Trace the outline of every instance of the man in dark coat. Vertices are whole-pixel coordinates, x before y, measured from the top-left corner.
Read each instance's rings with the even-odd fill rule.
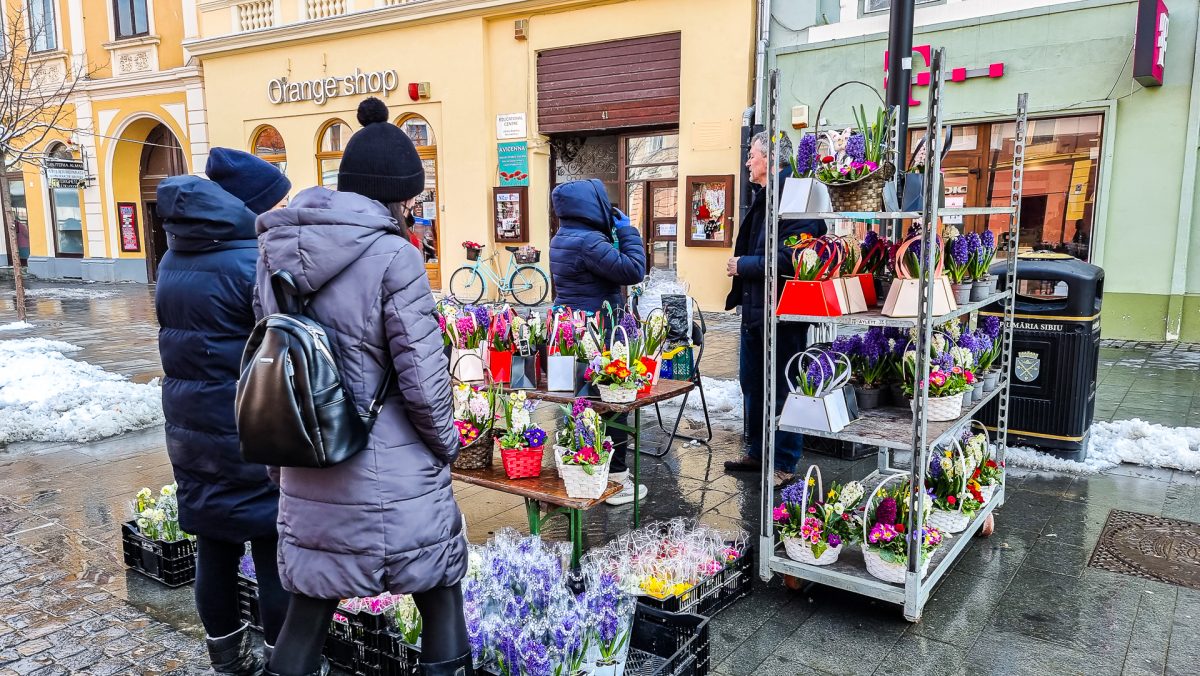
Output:
[[[156,293],[160,354],[165,375],[162,386],[167,448],[177,484],[180,522],[184,531],[197,536],[198,554],[195,594],[198,613],[206,630],[213,667],[217,673],[260,674],[264,663],[250,651],[249,630],[240,620],[237,591],[237,573],[245,542],[250,540],[256,567],[265,640],[271,646],[280,630],[289,600],[280,583],[276,566],[278,488],[270,481],[264,466],[245,463],[241,458],[234,411],[235,395],[244,345],[256,322],[252,306],[257,257],[256,216],[276,206],[286,196],[291,184],[275,166],[241,151],[213,147],[205,170],[212,181],[189,175],[167,178],[157,188],[157,208],[167,233],[169,249],[159,266]]]
[[[763,397],[763,359],[766,348],[763,324],[775,304],[765,302],[766,205],[765,188],[770,164],[766,155],[770,143],[764,132],[753,137],[746,165],[754,186],[750,208],[735,241],[734,256],[727,264],[727,273],[732,279],[732,288],[726,302],[727,311],[741,306],[740,372],[739,378],[744,398],[744,424],[748,442],[745,455],[741,459],[725,462],[725,470],[735,472],[761,472],[763,450],[762,427],[765,415]],[[775,415],[779,413],[788,391],[783,369],[790,357],[805,348],[808,328],[806,324],[780,323],[776,337],[777,391]],[[823,236],[828,231],[823,220],[779,220],[778,241],[771,243],[776,249],[781,290],[784,277],[793,275],[791,249],[782,244],[789,236]],[[777,431],[774,473],[774,482],[777,487],[791,479],[803,451],[803,435]],[[779,182],[782,193],[783,176]]]
[[[594,312],[600,310],[606,300],[614,308],[621,308],[624,303],[621,287],[640,283],[646,274],[646,255],[642,237],[625,214],[611,206],[603,183],[595,178],[566,183],[556,187],[552,194],[552,204],[560,226],[550,245],[550,264],[556,295],[554,304]],[[610,429],[614,447],[610,463],[610,479],[623,484],[623,490],[606,501],[613,506],[629,504],[635,500],[635,488],[629,475],[626,458],[628,435],[620,430]],[[647,492],[644,484],[636,487],[636,499],[642,500]]]

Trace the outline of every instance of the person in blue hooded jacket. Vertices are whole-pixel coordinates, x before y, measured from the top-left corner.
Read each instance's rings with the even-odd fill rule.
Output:
[[[159,267],[155,300],[159,326],[159,349],[164,372],[162,392],[167,448],[178,487],[179,517],[182,530],[197,537],[196,607],[205,630],[213,670],[220,674],[257,675],[263,672],[264,660],[252,652],[248,626],[241,621],[238,608],[237,575],[245,541],[250,541],[256,570],[265,644],[273,645],[283,623],[289,599],[280,582],[276,564],[278,489],[269,479],[265,467],[241,461],[234,404],[243,349],[255,323],[253,303],[258,244],[255,228],[257,216],[277,206],[287,195],[291,183],[276,167],[248,153],[219,147],[211,149],[205,172],[211,180],[189,175],[164,179],[157,188],[157,211],[164,222],[169,248]]]
[[[598,178],[562,183],[552,191],[551,202],[560,226],[550,243],[550,265],[555,292],[554,304],[592,312],[599,311],[607,300],[614,309],[623,307],[622,287],[640,283],[646,275],[646,252],[641,235],[623,212],[611,206],[604,184]],[[634,502],[635,491],[626,462],[627,433],[612,429],[614,448],[610,462],[610,479],[623,484],[623,490],[609,499],[608,504],[616,506]],[[637,500],[646,497],[646,486],[638,485]]]

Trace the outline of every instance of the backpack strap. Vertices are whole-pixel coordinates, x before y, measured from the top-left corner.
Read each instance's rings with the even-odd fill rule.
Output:
[[[276,304],[280,312],[287,314],[303,314],[307,304],[300,293],[291,274],[284,270],[277,270],[271,274],[271,284]]]

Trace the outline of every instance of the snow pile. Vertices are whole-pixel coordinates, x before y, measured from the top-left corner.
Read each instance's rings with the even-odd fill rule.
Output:
[[[82,349],[68,343],[37,338],[0,341],[0,447],[18,441],[90,441],[162,423],[161,388],[155,382],[148,385],[136,384],[96,366],[67,358],[65,354]]]
[[[741,431],[743,414],[743,398],[739,382],[735,380],[710,378],[706,376],[701,376],[710,419],[714,428]],[[686,419],[703,424],[704,414],[698,390],[693,390],[688,399],[684,414]],[[679,410],[678,402],[682,399],[678,398],[662,403],[664,418],[673,421]]]
[[[14,322],[5,324],[0,324],[0,332],[15,331],[30,329],[34,328],[34,325],[23,321]]]
[[[114,297],[114,292],[96,289],[53,287],[43,288],[26,289],[25,295],[30,298],[35,298],[61,300],[102,299]]]
[[[1090,444],[1086,461],[1080,462],[1063,460],[1050,455],[1023,448],[1010,448],[1007,456],[1014,465],[1025,467],[1082,473],[1094,473],[1125,463],[1149,467],[1168,468],[1200,473],[1200,428],[1188,427],[1168,427],[1136,419],[1095,423],[1091,428]]]

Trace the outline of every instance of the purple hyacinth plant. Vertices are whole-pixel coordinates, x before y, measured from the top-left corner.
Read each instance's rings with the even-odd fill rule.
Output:
[[[817,140],[815,134],[806,134],[800,140],[797,148],[796,163],[796,173],[797,177],[806,177],[810,175],[815,168],[817,145]]]
[[[865,163],[866,155],[866,148],[865,137],[859,133],[855,133],[850,135],[847,141],[845,151],[846,155],[853,161],[861,164]]]

